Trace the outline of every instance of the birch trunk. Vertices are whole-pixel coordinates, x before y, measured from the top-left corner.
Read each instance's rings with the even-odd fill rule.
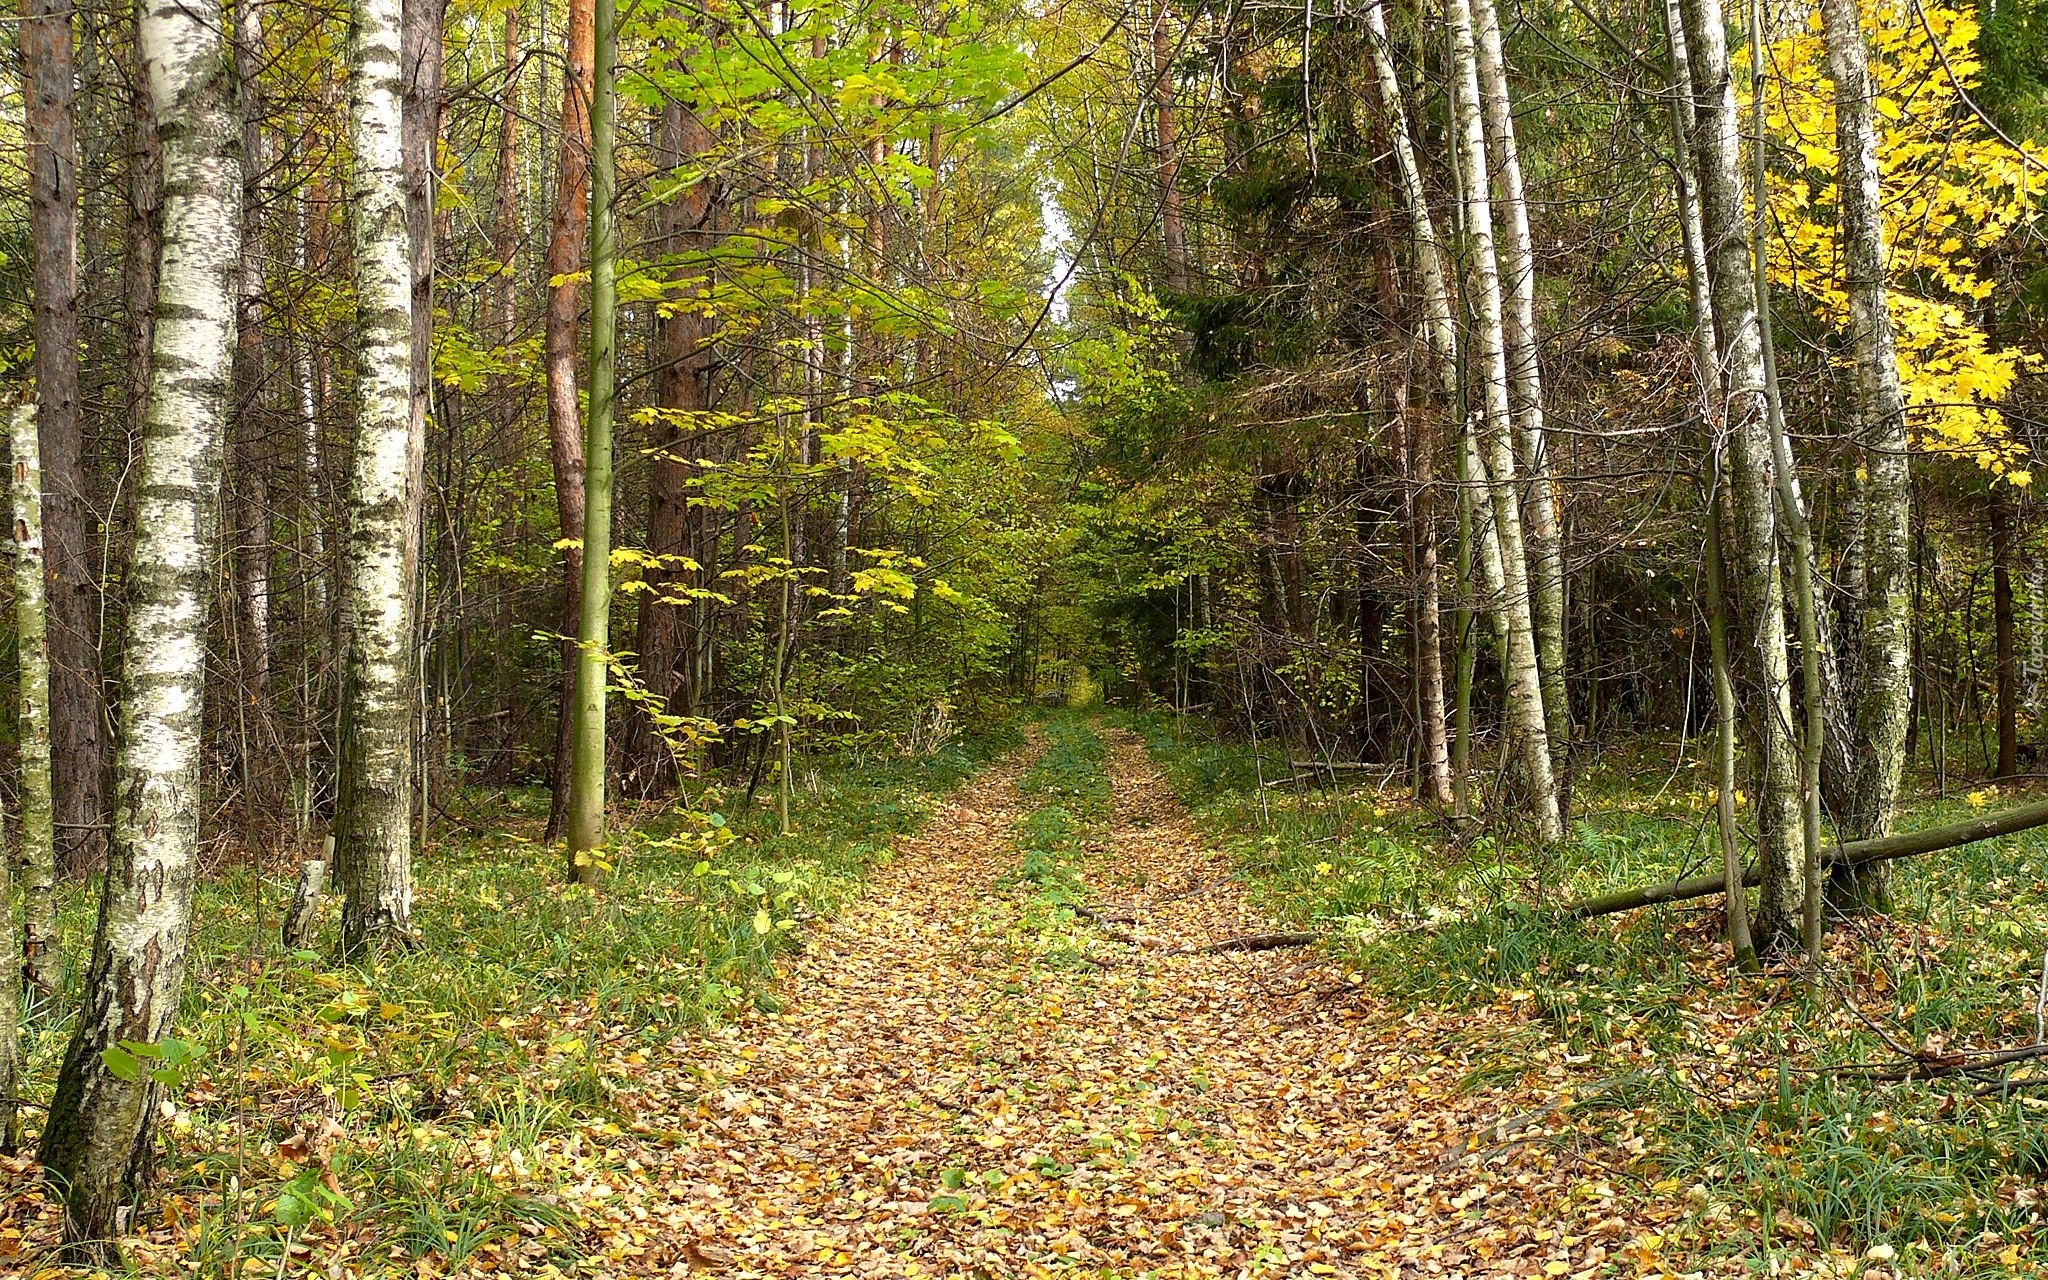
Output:
[[[564,542],[562,685],[552,777],[552,797],[545,837],[552,839],[562,835],[568,820],[579,651],[572,638],[580,627],[585,506],[585,463],[576,367],[580,291],[571,278],[583,269],[589,224],[589,186],[590,110],[595,37],[592,0],[570,0],[568,7],[556,196],[545,268],[549,280],[543,339],[550,449],[555,483],[559,532]]]
[[[1572,726],[1566,677],[1564,560],[1556,494],[1549,466],[1535,312],[1535,269],[1527,201],[1516,136],[1497,11],[1492,0],[1470,0],[1477,29],[1477,57],[1487,132],[1501,212],[1500,252],[1505,296],[1504,340],[1517,459],[1523,480],[1532,617],[1542,682],[1546,726],[1555,765],[1561,772],[1570,749]]]
[[[1777,554],[1774,463],[1767,419],[1765,362],[1747,230],[1747,208],[1738,114],[1726,43],[1725,17],[1720,0],[1682,0],[1686,42],[1698,97],[1695,160],[1709,260],[1721,398],[1715,418],[1727,424],[1742,621],[1750,633],[1744,648],[1751,663],[1750,730],[1753,739],[1761,888],[1754,927],[1760,949],[1775,946],[1798,936],[1805,888],[1797,753],[1793,732],[1789,655]]]
[[[18,1150],[20,1133],[19,1102],[23,1060],[20,1032],[22,1006],[24,937],[13,928],[12,905],[12,859],[0,855],[0,903],[8,908],[0,914],[0,1154],[11,1156]],[[4,819],[0,819],[0,839],[4,839]],[[32,417],[28,429],[33,430]]]
[[[17,409],[12,424],[12,500],[14,521],[17,649],[20,678],[19,728],[21,773],[20,848],[24,918],[20,958],[28,985],[46,999],[53,998],[62,987],[62,955],[54,897],[56,873],[50,715],[50,667],[47,640],[41,474],[38,436],[32,407]]]
[[[1411,227],[1413,267],[1422,295],[1422,331],[1444,403],[1456,403],[1458,379],[1455,331],[1435,225],[1429,209],[1408,126],[1402,89],[1388,46],[1384,14],[1379,0],[1373,0],[1366,13],[1380,112],[1394,164],[1397,195]],[[1440,804],[1455,804],[1443,668],[1439,550],[1435,531],[1434,444],[1420,423],[1409,433],[1412,534],[1416,551],[1419,712],[1423,729],[1423,789]]]
[[[161,1044],[178,1009],[190,931],[200,811],[200,739],[205,657],[205,613],[232,372],[240,227],[233,70],[220,8],[209,0],[151,0],[140,12],[138,41],[162,141],[164,237],[148,416],[143,425],[137,484],[137,529],[129,576],[122,742],[117,761],[119,799],[93,954],[82,1003],[45,1129],[40,1157],[66,1201],[66,1236],[75,1254],[102,1266],[115,1261],[114,1237],[127,1228],[128,1207],[146,1176],[161,1087],[146,1072],[117,1068],[123,1044]]]
[[[341,951],[344,956],[410,938],[413,762],[413,579],[417,553],[411,521],[421,464],[421,438],[414,410],[413,369],[414,296],[404,163],[401,56],[402,0],[358,0],[351,73],[352,202],[358,285],[357,325],[358,405],[343,596],[349,638],[343,689],[336,816],[337,874],[344,892]]]
[[[241,263],[238,297],[233,480],[237,596],[236,667],[242,680],[237,716],[255,720],[241,723],[244,834],[260,842],[257,824],[277,810],[274,770],[259,767],[251,756],[268,745],[271,713],[271,525],[268,471],[270,461],[269,428],[261,408],[267,382],[266,357],[262,321],[265,288],[261,241],[264,106],[259,79],[263,41],[262,14],[265,0],[238,0],[235,6],[235,58],[243,166]]]
[[[1911,716],[1910,479],[1905,409],[1887,297],[1887,252],[1883,231],[1874,86],[1854,0],[1824,0],[1822,9],[1836,102],[1840,164],[1838,179],[1845,275],[1850,301],[1857,380],[1860,451],[1867,478],[1863,485],[1861,654],[1852,749],[1852,786],[1840,833],[1845,840],[1887,835],[1895,817]],[[1833,874],[1835,897],[1842,906],[1883,906],[1890,881],[1887,863],[1842,869]]]
[[[591,106],[591,295],[588,427],[585,442],[585,509],[575,717],[568,827],[569,879],[588,886],[598,883],[605,831],[607,678],[609,665],[610,555],[613,471],[612,444],[615,388],[616,282],[614,119],[617,26],[613,0],[595,0],[593,82]]]
[[[1721,507],[1725,490],[1725,437],[1717,339],[1700,206],[1693,178],[1692,141],[1696,128],[1696,94],[1678,0],[1664,0],[1663,17],[1671,58],[1670,89],[1678,214],[1692,308],[1693,357],[1710,470],[1704,501],[1706,516],[1707,615],[1716,721],[1716,824],[1723,859],[1727,937],[1738,969],[1756,969],[1756,953],[1750,926],[1739,825],[1735,806],[1738,712],[1728,641],[1728,591]]]
[[[81,341],[79,321],[77,152],[72,17],[75,7],[64,0],[26,0],[20,32],[26,131],[29,143],[28,207],[32,253],[33,361],[41,450],[46,480],[46,588],[52,651],[56,786],[62,866],[71,875],[81,875],[98,863],[105,850],[107,812],[104,775],[106,707],[101,687],[94,569],[83,472],[79,380]]]
[[[1792,561],[1792,605],[1798,624],[1804,715],[1799,764],[1803,881],[1801,934],[1816,980],[1822,935],[1821,784],[1828,688],[1822,680],[1820,617],[1814,544],[1785,420],[1775,358],[1774,332],[1767,273],[1768,228],[1765,115],[1766,59],[1752,58],[1751,161],[1758,207],[1751,224],[1751,252],[1766,394],[1767,425],[1774,471],[1774,492]],[[1764,49],[1762,0],[1751,0],[1748,13],[1751,49]]]
[[[1472,358],[1483,384],[1483,411],[1477,415],[1479,460],[1484,469],[1501,574],[1493,610],[1501,640],[1508,721],[1539,840],[1550,842],[1564,834],[1553,772],[1541,670],[1532,620],[1530,570],[1523,538],[1513,443],[1509,374],[1503,334],[1503,302],[1494,236],[1491,194],[1471,10],[1466,0],[1450,0],[1447,9],[1453,41],[1456,142],[1472,261],[1475,322]]]

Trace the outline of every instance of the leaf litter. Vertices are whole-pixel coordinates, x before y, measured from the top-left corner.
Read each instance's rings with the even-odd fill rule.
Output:
[[[457,1260],[388,1240],[320,1243],[317,1223],[260,1270],[268,1274],[988,1277],[1595,1276],[1676,1274],[1701,1226],[1683,1199],[1618,1189],[1627,1147],[1588,1141],[1557,1116],[1574,1100],[1564,1075],[1538,1050],[1512,1079],[1473,1066],[1511,1008],[1438,1010],[1391,1005],[1315,949],[1204,950],[1270,928],[1132,735],[1111,730],[1109,815],[1089,831],[1078,870],[1087,906],[1046,908],[1018,878],[1017,829],[1033,806],[1018,787],[1043,741],[972,779],[837,918],[809,925],[776,996],[718,1030],[681,1029],[664,1045],[575,1003],[498,1027],[542,1056],[581,1053],[605,1087],[609,1118],[535,1149],[549,1189],[531,1198],[546,1217],[477,1241]],[[26,1260],[53,1243],[57,1217],[24,1158],[9,1163],[0,1252]],[[163,1222],[137,1240],[129,1259],[138,1274],[190,1274],[179,1195],[164,1196]],[[493,1182],[539,1180],[516,1150],[478,1153]],[[450,1201],[441,1231],[453,1237],[463,1206]]]

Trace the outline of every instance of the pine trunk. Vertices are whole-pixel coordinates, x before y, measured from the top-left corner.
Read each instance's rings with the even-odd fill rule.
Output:
[[[711,356],[707,318],[691,303],[701,287],[693,282],[674,292],[671,314],[656,315],[655,336],[658,364],[654,380],[655,403],[662,411],[649,468],[648,551],[658,562],[647,570],[648,592],[642,597],[636,645],[643,681],[669,715],[697,715],[701,693],[685,649],[693,647],[701,607],[683,592],[701,577],[705,512],[691,505],[693,460],[701,455],[703,413],[710,408]],[[659,248],[671,269],[689,278],[707,269],[717,199],[713,183],[707,178],[674,195],[656,212]],[[657,133],[657,166],[672,173],[708,152],[716,141],[691,105],[672,100],[664,105]],[[641,713],[629,728],[626,756],[644,792],[668,784],[677,765],[648,713]]]
[[[79,320],[77,155],[72,17],[75,7],[64,0],[26,0],[20,32],[29,151],[28,204],[32,255],[33,365],[45,488],[46,587],[52,667],[54,770],[60,864],[69,875],[82,875],[99,863],[105,852],[107,808],[104,778],[107,714],[101,683],[91,516],[85,493],[79,376],[81,343]]]
[[[1172,63],[1175,45],[1173,8],[1168,0],[1158,0],[1151,32],[1153,60],[1153,97],[1161,197],[1160,218],[1168,290],[1181,295],[1189,290],[1189,257],[1185,239],[1182,199],[1178,186],[1180,165],[1177,110],[1174,98],[1175,80]]]
[[[208,0],[152,0],[139,15],[139,44],[163,144],[165,230],[148,415],[142,426],[125,654],[123,738],[116,765],[120,794],[92,959],[74,1032],[58,1082],[39,1156],[66,1200],[66,1236],[76,1254],[96,1264],[112,1264],[134,1194],[147,1176],[160,1087],[124,1045],[161,1045],[178,1009],[190,931],[201,802],[199,773],[206,611],[232,372],[240,225],[232,71],[221,10]]]

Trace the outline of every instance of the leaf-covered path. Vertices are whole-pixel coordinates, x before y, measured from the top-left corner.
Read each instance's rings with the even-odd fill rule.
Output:
[[[1021,759],[994,768],[958,795],[854,908],[817,933],[784,987],[785,1006],[697,1042],[664,1098],[660,1071],[643,1078],[641,1131],[661,1138],[635,1158],[652,1167],[626,1214],[654,1225],[642,1265],[687,1262],[733,1275],[1038,1276],[1556,1275],[1659,1271],[1645,1223],[1626,1221],[1598,1172],[1530,1137],[1542,1118],[1515,1115],[1542,1099],[1464,1089],[1463,1019],[1388,1011],[1307,950],[1199,954],[1199,945],[1264,929],[1220,857],[1206,849],[1136,740],[1117,734],[1109,755],[1114,810],[1085,863],[1090,919],[1032,906],[1031,886],[1014,882]]]

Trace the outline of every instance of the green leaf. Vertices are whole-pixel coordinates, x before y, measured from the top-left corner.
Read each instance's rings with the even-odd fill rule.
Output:
[[[142,1068],[136,1056],[120,1045],[111,1045],[101,1051],[102,1060],[108,1071],[118,1079],[129,1082],[138,1082],[142,1077]]]
[[[753,927],[756,934],[764,936],[770,933],[774,927],[770,914],[765,908],[756,912],[753,919]]]

